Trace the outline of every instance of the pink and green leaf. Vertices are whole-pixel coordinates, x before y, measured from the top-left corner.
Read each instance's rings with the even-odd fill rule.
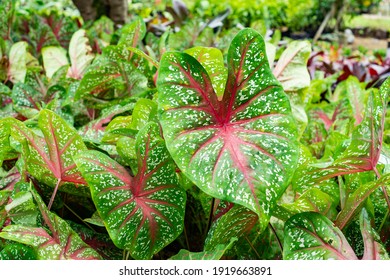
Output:
[[[289,101],[280,84],[275,78],[270,70],[265,52],[265,45],[261,36],[253,30],[245,29],[240,32],[231,43],[228,54],[228,76],[223,98],[219,100],[207,71],[196,59],[186,53],[174,52],[166,52],[162,58],[157,82],[159,107],[163,110],[160,120],[169,151],[182,172],[206,193],[214,197],[243,205],[258,214],[263,227],[267,226],[272,207],[284,191],[290,180],[298,158],[298,150],[296,136],[296,126],[291,113]]]
[[[341,231],[327,218],[319,213],[311,212],[303,212],[292,217],[286,222],[284,232],[284,246],[283,259],[288,260],[327,260],[331,259],[342,260],[357,260],[357,257]]]
[[[100,216],[103,220],[111,238],[117,247],[128,250],[135,259],[149,259],[167,245],[177,238],[183,229],[183,225],[185,202],[185,192],[179,187],[175,171],[175,166],[160,135],[158,125],[151,122],[138,133],[136,141],[136,146],[138,165],[138,172],[135,177],[131,177],[125,168],[104,154],[94,151],[88,151],[76,156],[75,160],[78,166],[91,189],[92,198],[98,210]]]

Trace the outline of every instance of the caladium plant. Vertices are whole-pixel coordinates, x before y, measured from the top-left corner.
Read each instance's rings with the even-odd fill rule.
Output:
[[[217,68],[209,68],[208,71],[193,57],[185,53],[175,52],[166,52],[161,59],[157,83],[159,94],[159,105],[163,112],[160,119],[168,149],[181,171],[200,188],[211,196],[243,205],[257,213],[263,227],[267,226],[273,206],[284,191],[292,176],[298,157],[298,150],[296,138],[296,126],[292,117],[288,98],[280,84],[274,77],[269,67],[263,39],[259,34],[250,29],[245,29],[238,34],[232,42],[228,54],[228,76],[223,96],[218,98],[211,79],[208,72],[217,71],[214,75],[222,75]]]
[[[165,19],[159,13],[147,23],[139,17],[115,31],[112,20],[103,18],[73,33],[75,18],[58,19],[57,13],[24,9],[22,13],[8,12],[10,0],[0,2],[0,14],[7,14],[1,21],[13,23],[14,28],[0,27],[0,180],[0,259],[183,259],[387,259],[390,246],[389,200],[390,170],[387,109],[390,80],[386,81],[379,90],[359,81],[360,75],[341,82],[342,72],[327,76],[310,56],[313,45],[306,41],[286,41],[285,45],[272,45],[277,39],[266,42],[255,30],[236,27],[227,31],[222,19],[194,19],[186,12],[175,29],[164,28],[157,32],[155,23]],[[187,30],[195,30],[194,36],[187,36]]]

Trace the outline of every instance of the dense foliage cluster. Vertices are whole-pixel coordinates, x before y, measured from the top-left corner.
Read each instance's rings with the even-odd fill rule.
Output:
[[[166,7],[172,21],[158,14],[151,18],[136,17],[117,31],[107,17],[81,27],[78,17],[68,11],[50,7],[36,11],[33,6],[18,7],[11,1],[1,1],[0,9],[0,259],[317,259],[387,259],[390,251],[389,187],[390,179],[390,136],[387,110],[390,80],[384,80],[390,64],[381,54],[346,55],[334,48],[319,51],[307,41],[281,41],[279,32],[268,38],[262,28],[221,28],[228,15],[193,18],[187,8],[179,3]]]

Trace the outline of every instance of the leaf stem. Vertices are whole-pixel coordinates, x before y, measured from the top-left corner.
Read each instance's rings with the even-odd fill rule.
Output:
[[[271,223],[269,223],[269,226],[276,238],[280,249],[283,256],[283,246],[280,239]]]
[[[251,241],[250,241],[246,235],[244,237],[245,239],[248,243],[256,255],[258,259],[261,259],[261,257],[256,249],[253,245]]]
[[[60,182],[61,184],[61,179],[58,179],[54,190],[49,203],[48,206],[48,208],[49,212],[54,201],[54,199],[56,195],[57,191],[59,187]]]
[[[158,69],[159,67],[159,63],[149,56],[142,51],[134,47],[127,47],[127,49],[131,52],[136,54],[144,58],[150,62],[152,64]]]
[[[214,211],[215,198],[213,196],[210,207],[210,211],[209,215],[208,222],[206,230],[204,234],[205,238],[206,238],[209,231],[211,227],[212,221],[212,219]]]
[[[95,233],[96,231],[87,223],[75,212],[66,204],[64,203],[65,208],[68,210],[76,217],[85,225],[90,229],[94,231]]]

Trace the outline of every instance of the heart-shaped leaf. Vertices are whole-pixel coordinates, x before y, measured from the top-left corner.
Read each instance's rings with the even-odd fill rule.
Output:
[[[312,212],[305,212],[296,215],[289,219],[285,225],[284,247],[283,258],[286,260],[316,260],[335,259],[346,260],[344,259],[356,260],[357,258],[353,250],[340,230],[334,226],[332,222],[324,216],[318,213]]]
[[[163,111],[160,119],[168,149],[182,172],[206,193],[214,197],[243,205],[256,212],[261,218],[260,222],[264,228],[268,223],[270,212],[276,201],[284,191],[292,175],[298,156],[296,133],[296,126],[291,114],[289,101],[278,81],[274,77],[268,65],[263,38],[252,29],[244,29],[232,41],[228,54],[228,78],[222,100],[218,100],[207,72],[197,60],[186,53],[168,52],[164,54],[160,64],[157,86],[159,91],[158,102]]]
[[[15,140],[23,145],[23,154],[25,158],[28,172],[38,180],[54,188],[52,198],[49,204],[49,209],[59,187],[63,185],[62,190],[81,195],[89,195],[87,187],[75,189],[73,184],[80,185],[86,184],[73,161],[72,156],[87,149],[81,137],[74,128],[69,126],[63,119],[51,111],[47,110],[42,110],[39,115],[38,121],[38,125],[44,137],[40,137],[31,130],[27,128],[25,124],[14,119],[8,119],[11,126],[11,134]]]
[[[111,238],[117,247],[128,250],[135,259],[149,259],[157,252],[177,238],[183,229],[185,201],[185,192],[178,187],[178,182],[175,171],[175,166],[160,135],[158,125],[152,122],[138,133],[136,141],[136,146],[138,162],[138,173],[133,179],[124,168],[104,154],[94,151],[85,152],[76,156],[75,160],[78,166],[91,189],[92,197],[100,216],[103,220]]]

